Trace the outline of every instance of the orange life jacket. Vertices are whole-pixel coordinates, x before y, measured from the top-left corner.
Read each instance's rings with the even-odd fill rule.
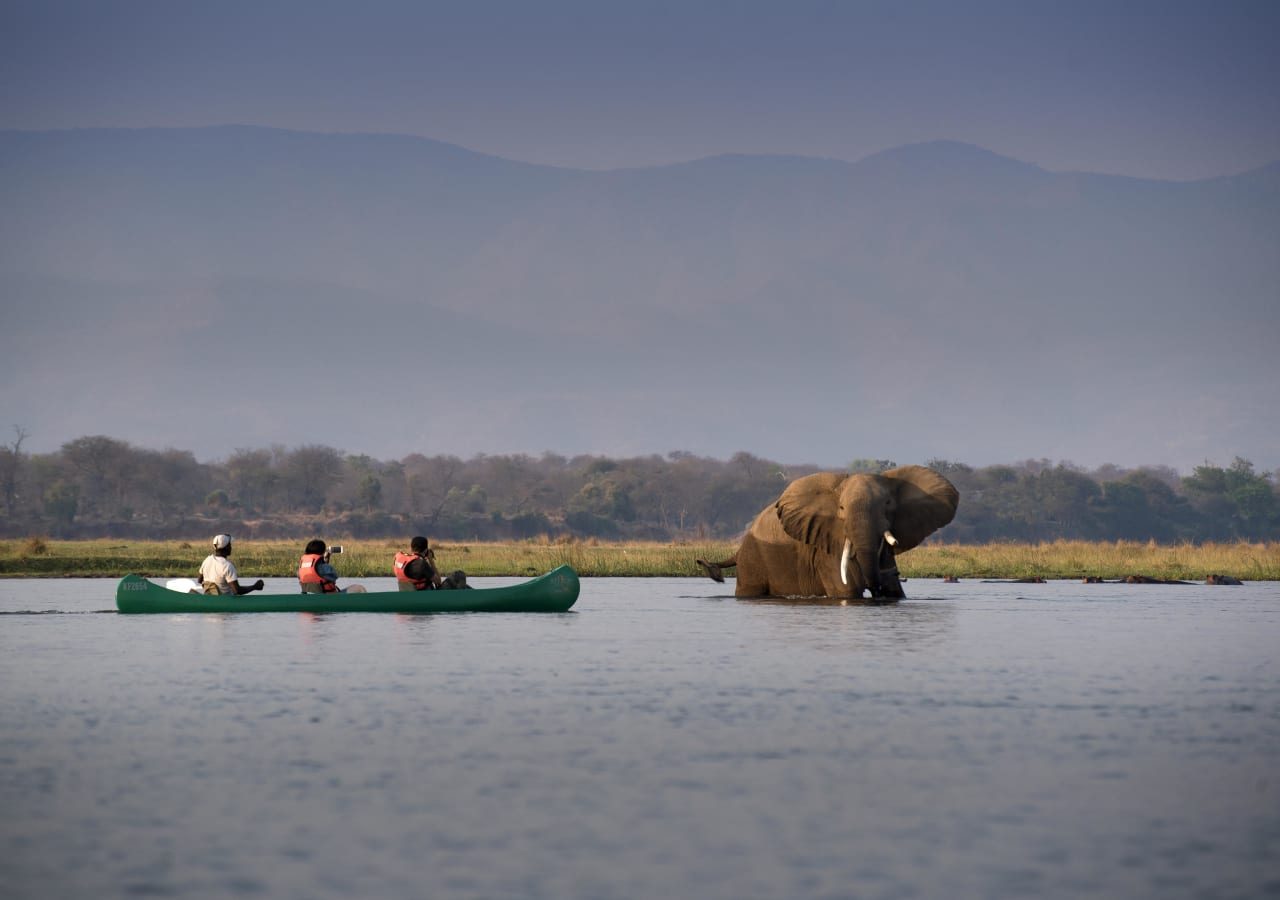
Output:
[[[411,582],[416,590],[423,590],[428,588],[432,582],[424,579],[418,580],[412,579],[405,573],[405,567],[413,561],[420,558],[419,556],[398,551],[395,556],[393,568],[393,572],[398,582]]]
[[[301,584],[317,584],[322,585],[324,592],[338,592],[337,585],[325,579],[317,572],[316,567],[325,558],[320,554],[305,554],[301,556],[298,572],[298,579]]]

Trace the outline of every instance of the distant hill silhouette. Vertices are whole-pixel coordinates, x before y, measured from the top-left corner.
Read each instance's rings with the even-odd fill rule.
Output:
[[[853,163],[822,159],[730,155],[653,168],[589,172],[522,164],[411,136],[312,134],[230,125],[225,128],[0,132],[0,279],[6,322],[0,341],[0,404],[36,438],[106,432],[146,445],[180,441],[217,457],[239,446],[319,441],[387,457],[412,452],[662,452],[679,448],[726,457],[736,449],[833,465],[860,455],[921,461],[934,454],[980,463],[1033,456],[1186,465],[1239,453],[1280,466],[1274,403],[1280,264],[1280,166],[1188,184],[1048,171],[968,145],[942,141],[893,149]]]

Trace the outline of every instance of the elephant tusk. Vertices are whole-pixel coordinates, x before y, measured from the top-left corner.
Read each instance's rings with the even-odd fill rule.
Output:
[[[840,575],[842,584],[848,585],[848,564],[850,556],[851,545],[851,541],[847,539],[844,544],[840,565]]]
[[[888,530],[884,530],[883,536],[886,542],[891,546],[896,546],[898,542],[897,538]]]

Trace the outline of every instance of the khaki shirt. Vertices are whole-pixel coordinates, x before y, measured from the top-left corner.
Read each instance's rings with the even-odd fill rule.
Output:
[[[238,580],[238,573],[233,563],[226,557],[212,554],[205,559],[200,568],[200,577],[203,585],[213,584],[221,595],[236,595],[236,591],[231,587],[230,582]]]

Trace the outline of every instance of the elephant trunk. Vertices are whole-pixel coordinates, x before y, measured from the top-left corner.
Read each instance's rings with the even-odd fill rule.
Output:
[[[855,553],[850,539],[845,540],[839,566],[841,583],[847,586],[851,583],[849,569],[851,561],[857,570],[857,583],[869,589],[873,599],[886,598],[901,598],[905,595],[902,588],[893,548],[898,542],[892,533],[886,529],[874,551],[869,546]]]
[[[901,583],[893,548],[897,545],[898,541],[890,531],[886,530],[883,534],[876,558],[876,567],[877,573],[876,582],[872,589],[872,598],[888,598],[899,599],[905,596]]]
[[[846,586],[853,584],[860,595],[863,588],[873,587],[876,573],[875,554],[862,547],[855,549],[851,541],[847,539],[844,545],[840,563],[840,575],[842,584]],[[852,565],[853,573],[849,572]]]

